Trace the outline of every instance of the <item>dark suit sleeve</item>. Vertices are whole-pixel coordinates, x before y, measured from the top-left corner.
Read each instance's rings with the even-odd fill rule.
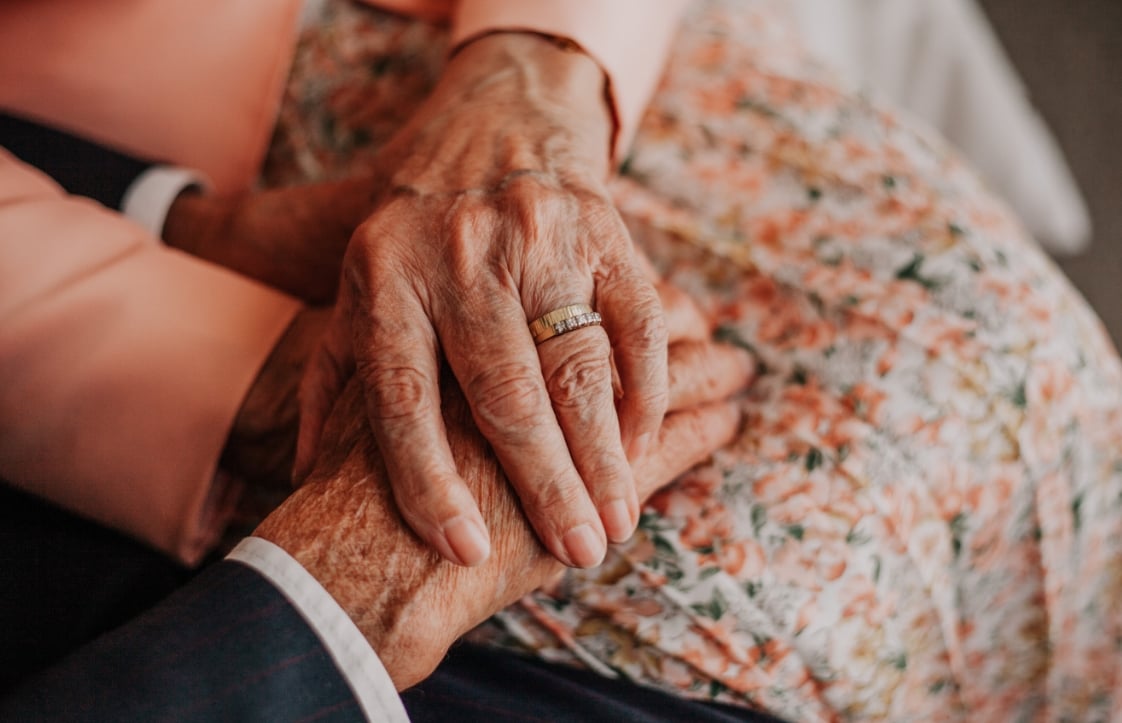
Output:
[[[110,208],[120,210],[127,189],[141,174],[153,165],[152,161],[132,157],[77,136],[19,117],[0,112],[0,144],[24,162],[46,173],[69,194],[88,197]]]
[[[0,720],[71,721],[142,720],[221,721],[340,721],[365,720],[353,693],[312,629],[279,591],[257,572],[239,563],[226,560],[209,568],[184,588],[142,616],[83,647],[56,666],[24,682],[0,702]]]

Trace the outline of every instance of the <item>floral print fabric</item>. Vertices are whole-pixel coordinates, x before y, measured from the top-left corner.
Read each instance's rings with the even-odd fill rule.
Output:
[[[683,24],[662,82],[611,192],[634,237],[664,273],[699,302],[724,340],[750,348],[760,360],[760,376],[743,401],[746,423],[738,440],[646,504],[638,533],[595,570],[574,571],[494,618],[475,637],[686,695],[760,708],[791,720],[1110,720],[1122,717],[1118,691],[1122,614],[1122,367],[1100,324],[1065,279],[950,148],[923,129],[848,88],[807,58],[787,27],[779,0],[711,0],[695,4]],[[368,162],[435,82],[447,44],[442,29],[339,2],[302,39],[265,176],[268,184],[343,174]]]

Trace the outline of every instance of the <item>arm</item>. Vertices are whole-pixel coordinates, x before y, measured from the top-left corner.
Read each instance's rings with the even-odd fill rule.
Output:
[[[125,531],[186,562],[195,563],[213,542],[231,502],[230,490],[214,484],[216,467],[242,400],[299,307],[293,300],[211,265],[165,248],[139,227],[93,203],[65,195],[47,178],[0,150],[0,379],[0,474],[15,485],[100,522]]]

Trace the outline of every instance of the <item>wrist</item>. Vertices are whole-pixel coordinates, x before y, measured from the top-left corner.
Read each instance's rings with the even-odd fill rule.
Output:
[[[616,127],[616,120],[608,92],[607,77],[600,65],[571,40],[532,31],[503,30],[477,36],[455,49],[442,78],[442,85],[461,92],[466,98],[477,97],[480,89],[511,93],[511,102],[542,101],[562,110],[579,125],[579,139],[591,144],[608,160]]]
[[[168,208],[161,236],[169,246],[202,258],[210,258],[211,242],[222,237],[231,217],[230,204],[220,202],[215,198],[205,195],[198,188],[190,187],[179,193]]]
[[[370,480],[370,475],[351,473],[345,468],[329,480],[312,481],[300,488],[253,532],[283,549],[313,576],[355,624],[379,658],[399,692],[426,678],[450,646],[468,627],[460,623],[442,582],[445,564],[406,529],[385,486]]]

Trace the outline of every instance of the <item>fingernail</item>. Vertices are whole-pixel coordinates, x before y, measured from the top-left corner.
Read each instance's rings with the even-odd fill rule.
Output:
[[[645,455],[649,449],[652,441],[653,435],[650,433],[645,433],[632,440],[629,451],[629,461],[636,461]]]
[[[606,552],[606,548],[590,524],[585,523],[571,529],[563,536],[563,543],[567,553],[574,566],[581,567],[593,567],[600,564]]]
[[[444,525],[443,533],[449,546],[462,565],[470,567],[477,565],[485,561],[489,555],[489,541],[486,533],[476,521],[461,515],[454,518]]]
[[[627,504],[623,499],[616,499],[603,506],[601,516],[608,538],[613,542],[619,543],[625,541],[631,536],[633,529],[631,514]]]

